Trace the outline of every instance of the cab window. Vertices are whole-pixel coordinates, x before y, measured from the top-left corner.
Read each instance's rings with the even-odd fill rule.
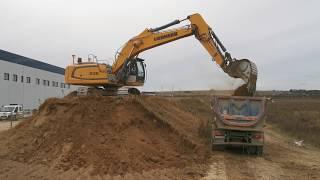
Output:
[[[138,76],[140,77],[144,77],[144,70],[143,63],[138,61],[137,63],[138,71]]]

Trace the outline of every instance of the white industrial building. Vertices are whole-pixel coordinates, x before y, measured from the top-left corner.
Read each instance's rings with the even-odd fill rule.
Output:
[[[62,97],[73,91],[76,87],[64,84],[64,69],[56,66],[35,60],[22,56],[12,53],[6,51],[0,50],[0,106],[4,105],[13,104],[22,104],[24,108],[30,110],[38,108],[40,104],[44,102],[47,98],[52,97]]]

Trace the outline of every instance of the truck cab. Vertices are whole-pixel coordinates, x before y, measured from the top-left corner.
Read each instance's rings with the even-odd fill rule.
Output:
[[[22,118],[23,116],[23,106],[21,105],[15,104],[11,104],[9,105],[5,105],[1,107],[0,115],[0,119],[2,120],[11,119],[9,118],[15,119]]]

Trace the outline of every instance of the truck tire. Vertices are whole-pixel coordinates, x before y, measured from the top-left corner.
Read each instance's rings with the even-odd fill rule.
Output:
[[[257,146],[256,149],[256,154],[261,156],[263,153],[263,146]]]
[[[212,142],[211,145],[211,150],[214,151],[224,151],[225,150],[225,146],[223,145],[214,145]]]
[[[256,154],[257,150],[257,147],[255,146],[247,146],[246,148],[247,154],[251,155],[252,154]]]

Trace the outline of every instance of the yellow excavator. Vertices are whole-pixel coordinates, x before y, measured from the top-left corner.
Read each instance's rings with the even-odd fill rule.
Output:
[[[80,58],[76,58],[73,54],[73,64],[66,67],[65,74],[65,81],[67,84],[87,86],[98,87],[102,87],[105,91],[112,92],[116,92],[120,87],[129,86],[128,92],[132,94],[140,94],[139,90],[133,87],[136,86],[141,86],[145,83],[146,72],[144,60],[138,57],[140,53],[149,49],[183,38],[194,35],[208,52],[216,63],[222,68],[225,73],[234,78],[240,78],[244,80],[245,84],[242,89],[244,95],[252,96],[256,91],[257,69],[255,64],[247,59],[243,59],[239,60],[232,58],[217,36],[209,25],[205,21],[200,14],[193,14],[182,20],[176,20],[168,24],[155,28],[148,28],[136,36],[131,39],[116,53],[115,60],[112,66],[111,65],[99,62],[96,56],[88,57],[88,60],[84,61]],[[178,28],[168,29],[166,28],[180,23],[185,20],[189,20],[190,24]]]

